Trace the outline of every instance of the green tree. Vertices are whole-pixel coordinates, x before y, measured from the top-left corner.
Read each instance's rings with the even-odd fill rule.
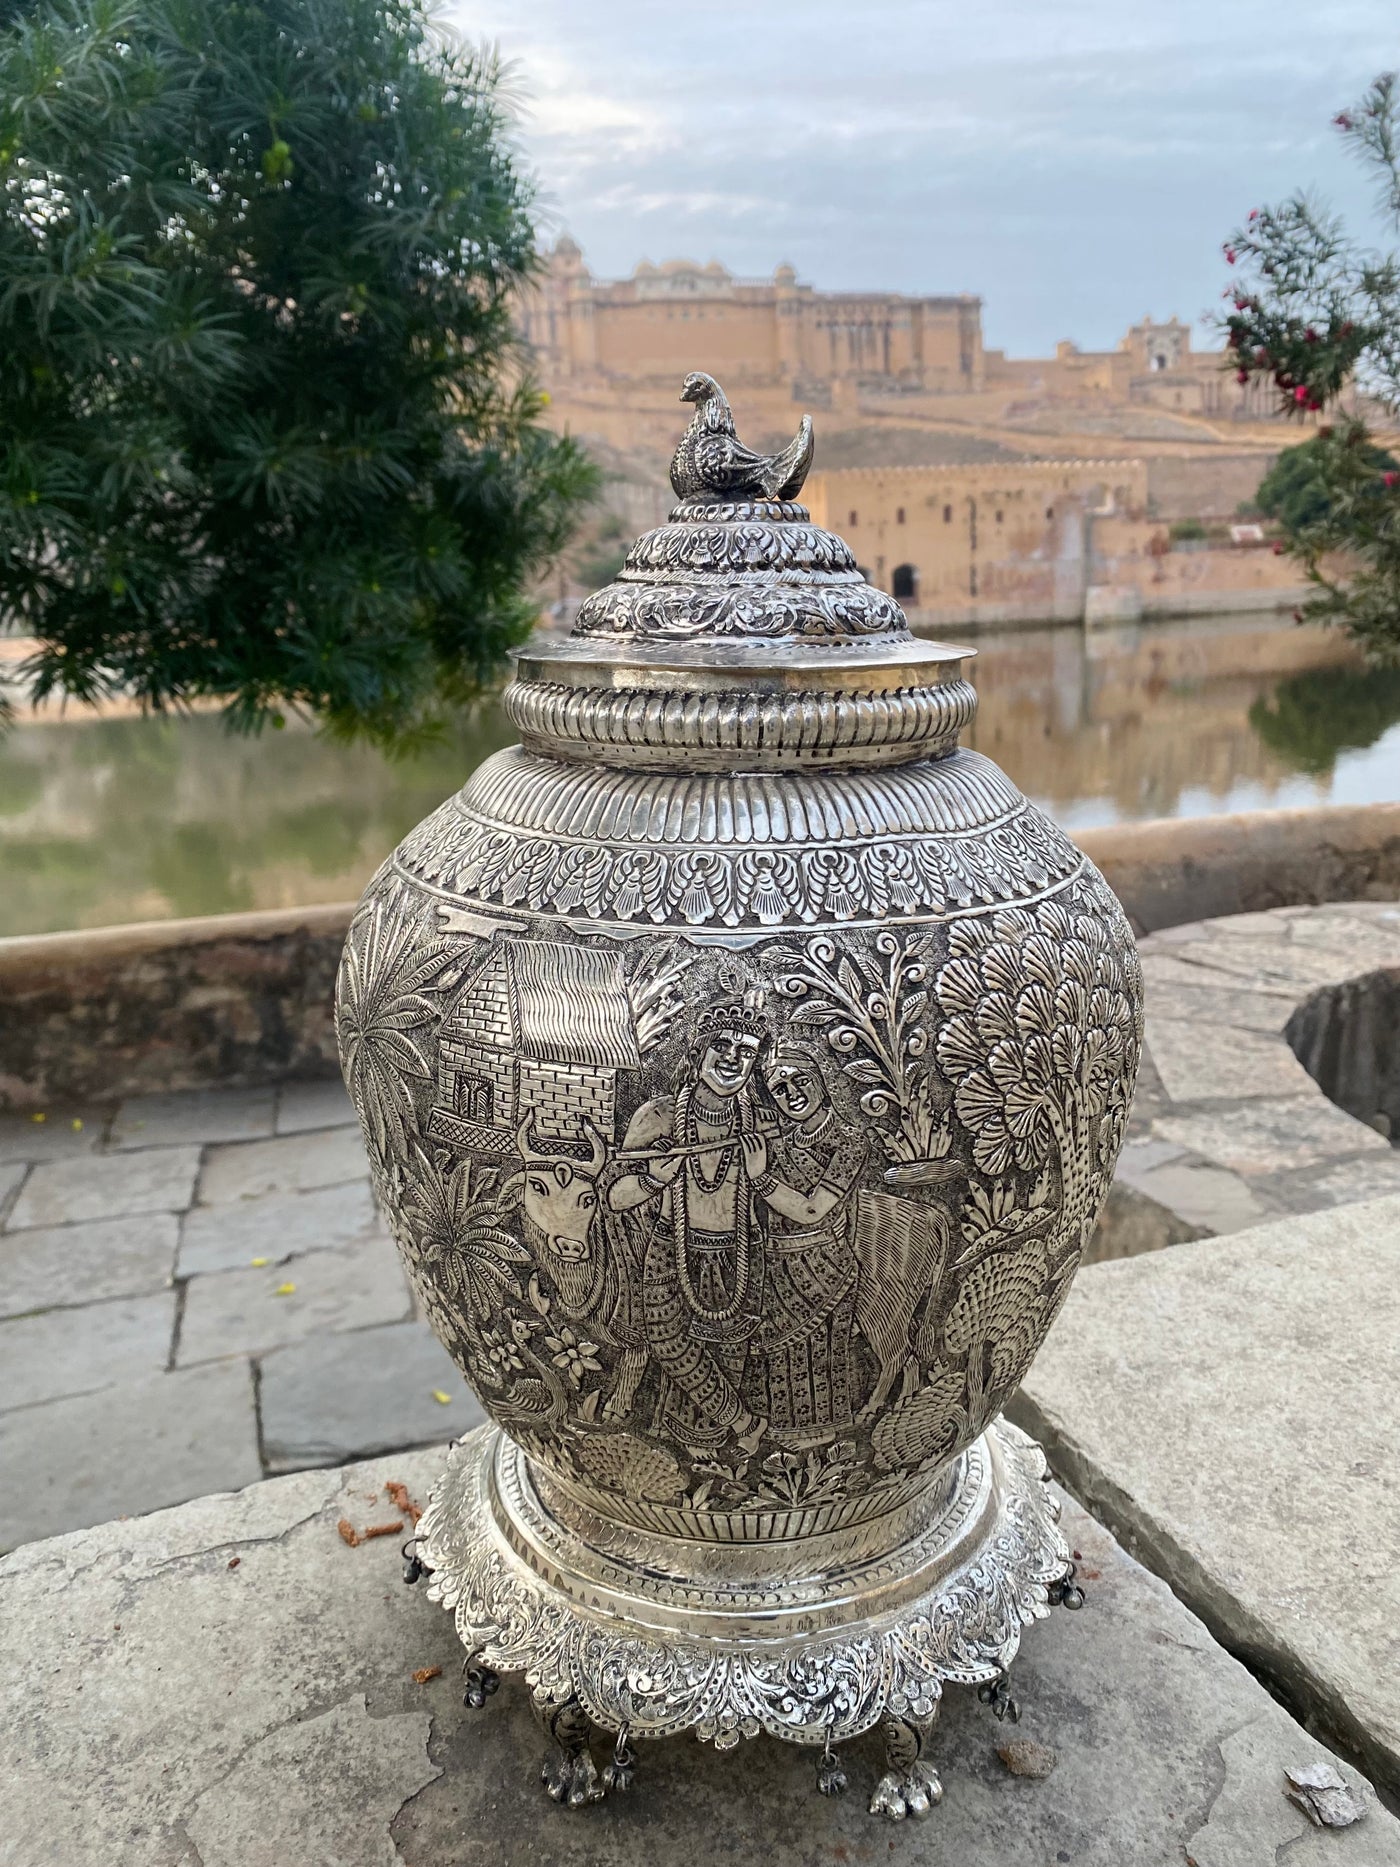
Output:
[[[1317,777],[1331,773],[1341,752],[1372,747],[1400,718],[1400,666],[1365,669],[1339,668],[1314,669],[1279,682],[1270,698],[1258,697],[1249,708],[1249,722],[1263,744],[1298,770]]]
[[[1303,414],[1330,408],[1350,385],[1385,418],[1400,416],[1400,251],[1376,252],[1349,229],[1343,219],[1301,193],[1279,206],[1256,208],[1225,244],[1224,255],[1240,281],[1226,293],[1232,307],[1222,320],[1238,380],[1271,382],[1285,412]],[[1288,550],[1301,560],[1317,590],[1304,608],[1309,619],[1342,624],[1380,660],[1400,659],[1400,473],[1378,449],[1361,414],[1343,410],[1309,442],[1285,455],[1270,476]],[[1382,74],[1355,107],[1338,113],[1333,124],[1376,183],[1378,212],[1392,235],[1400,232],[1400,106],[1396,74]]]
[[[1259,485],[1254,504],[1264,516],[1277,519],[1291,537],[1300,537],[1311,528],[1332,523],[1334,515],[1334,479],[1330,435],[1324,434],[1282,451]],[[1359,437],[1356,442],[1359,469],[1373,481],[1400,470],[1400,464],[1388,451]]]
[[[339,732],[399,747],[430,733],[487,678],[534,617],[527,587],[565,543],[596,478],[580,450],[546,429],[512,329],[512,303],[535,263],[530,188],[513,151],[508,103],[496,61],[435,35],[420,0],[42,0],[27,9],[3,0],[11,19],[0,33],[0,616],[37,638],[36,689],[88,699],[123,689],[157,708],[217,695],[234,725],[252,729],[298,708]]]

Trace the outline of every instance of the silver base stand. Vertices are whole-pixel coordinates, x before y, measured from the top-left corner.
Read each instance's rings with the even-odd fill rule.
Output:
[[[975,1686],[999,1716],[1016,1716],[1005,1682],[1024,1628],[1057,1601],[1079,1605],[1041,1450],[1015,1427],[997,1420],[952,1467],[931,1476],[925,1507],[801,1544],[697,1542],[621,1524],[539,1482],[524,1453],[494,1427],[482,1427],[457,1444],[418,1528],[418,1549],[432,1596],[451,1611],[466,1650],[467,1704],[483,1705],[502,1672],[524,1672],[551,1747],[541,1775],[550,1795],[577,1807],[629,1786],[636,1740],[691,1730],[723,1751],[761,1732],[819,1749],[818,1788],[835,1795],[847,1786],[833,1746],[882,1724],[887,1768],[870,1801],[871,1812],[895,1819],[924,1813],[943,1793],[927,1751],[945,1683]],[[600,1772],[591,1749],[597,1731],[614,1735],[613,1757]]]

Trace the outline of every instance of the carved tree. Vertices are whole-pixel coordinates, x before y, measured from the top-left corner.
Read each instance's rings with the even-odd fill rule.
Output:
[[[873,951],[851,944],[840,947],[826,934],[807,940],[802,964],[776,982],[783,995],[800,1001],[792,1022],[820,1026],[848,1078],[858,1087],[861,1110],[878,1124],[888,1158],[898,1163],[943,1156],[950,1144],[946,1126],[941,1124],[930,1064],[926,1013],[930,942],[928,935],[907,938],[885,929],[872,942]]]
[[[464,963],[461,944],[439,939],[423,943],[420,923],[393,913],[382,899],[357,912],[342,958],[337,982],[335,1019],[343,1070],[381,1173],[407,1153],[409,1134],[416,1129],[414,1086],[431,1081],[432,1067],[418,1034],[427,1034],[440,1010],[427,989],[444,987]]]
[[[953,1107],[972,1137],[972,1162],[997,1180],[1017,1169],[1040,1176],[1048,1164],[1060,1179],[1056,1246],[1081,1249],[1103,1190],[1101,1126],[1121,1127],[1137,1067],[1140,1037],[1132,954],[1125,955],[1103,921],[1090,912],[1075,913],[1059,901],[1045,901],[1033,910],[1006,909],[985,920],[956,921],[949,932],[949,957],[934,980],[934,994],[947,1019],[936,1040],[936,1057],[954,1088]],[[1016,1233],[1017,1222],[1045,1209],[1047,1187],[1039,1180],[1024,1194],[1004,1183],[984,1190],[974,1229],[988,1246]]]

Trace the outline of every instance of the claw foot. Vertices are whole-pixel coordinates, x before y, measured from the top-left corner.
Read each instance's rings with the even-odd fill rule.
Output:
[[[869,1807],[871,1815],[881,1815],[892,1821],[921,1817],[942,1799],[943,1789],[937,1772],[932,1765],[918,1760],[905,1772],[889,1771],[880,1779],[872,1795]]]
[[[586,1750],[574,1754],[554,1753],[547,1756],[541,1768],[541,1780],[546,1791],[554,1801],[570,1808],[579,1808],[602,1800],[606,1792],[591,1754]]]
[[[531,1711],[551,1743],[540,1771],[541,1782],[551,1798],[565,1807],[578,1808],[601,1801],[607,1791],[590,1752],[590,1739],[593,1734],[586,1713],[578,1699],[573,1696],[557,1701],[532,1696]],[[626,1754],[620,1761],[631,1762],[624,1734],[619,1734],[619,1748]]]

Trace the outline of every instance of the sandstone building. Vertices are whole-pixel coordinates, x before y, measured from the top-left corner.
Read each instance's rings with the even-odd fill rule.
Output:
[[[1111,350],[1085,351],[1064,341],[1049,358],[1013,358],[983,345],[979,297],[820,292],[780,265],[769,280],[739,280],[717,262],[642,262],[625,281],[595,280],[573,239],[557,242],[520,314],[554,423],[582,437],[605,466],[612,544],[660,522],[672,500],[665,470],[685,416],[676,399],[683,376],[696,367],[714,373],[731,395],[742,436],[753,446],[781,447],[804,409],[817,417],[818,459],[803,496],[818,521],[848,538],[868,579],[900,600],[923,627],[942,628],[1004,621],[1292,605],[1300,596],[1294,566],[1231,535],[1279,447],[1298,437],[1279,422],[1267,388],[1237,385],[1220,352],[1194,350],[1188,324],[1144,317]],[[598,578],[561,572],[558,599],[583,594]],[[1211,537],[1176,538],[1172,526],[1208,523]]]
[[[682,260],[639,264],[630,279],[608,283],[591,278],[577,244],[565,235],[549,255],[545,274],[524,308],[523,325],[546,383],[602,378],[673,383],[698,364],[731,384],[788,382],[811,389],[840,377],[875,379],[922,390],[976,390],[982,386],[980,299],[973,296],[909,297],[886,293],[818,293],[782,264],[767,281],[740,281],[715,261],[703,266]]]
[[[1126,620],[1141,616],[1290,608],[1306,594],[1292,560],[1275,555],[1261,526],[1232,524],[1232,503],[1201,504],[1209,522],[1171,523],[1177,514],[1163,511],[1175,486],[1151,458],[1020,459],[986,464],[816,470],[803,495],[817,522],[847,538],[868,581],[899,599],[916,630],[927,632],[998,622]]]
[[[1193,350],[1190,326],[1175,317],[1162,323],[1148,318],[1131,327],[1113,351],[1092,352],[1063,341],[1049,359],[1016,359],[983,347],[980,298],[971,294],[914,297],[893,293],[822,292],[800,281],[791,266],[779,265],[769,280],[739,280],[716,261],[640,262],[629,279],[605,282],[591,276],[579,246],[567,234],[558,240],[520,317],[542,381],[555,394],[594,385],[670,388],[691,368],[703,367],[734,388],[787,388],[793,399],[824,408],[839,384],[916,402],[920,396],[1029,395],[1062,401],[1131,404],[1189,413],[1263,419],[1274,412],[1267,389],[1236,385],[1217,352]]]

